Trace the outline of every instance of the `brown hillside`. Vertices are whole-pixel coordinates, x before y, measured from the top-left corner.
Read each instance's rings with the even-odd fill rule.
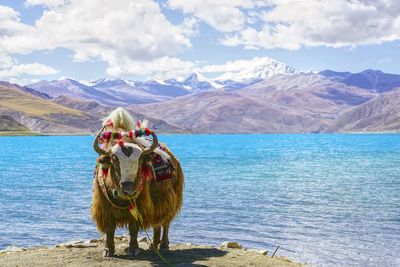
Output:
[[[99,122],[94,119],[90,116],[83,112],[62,106],[52,102],[23,89],[23,87],[16,85],[2,82],[0,85],[0,113],[11,117],[21,124],[34,131],[45,133],[53,133],[57,134],[64,133],[86,133],[91,132],[98,128]]]

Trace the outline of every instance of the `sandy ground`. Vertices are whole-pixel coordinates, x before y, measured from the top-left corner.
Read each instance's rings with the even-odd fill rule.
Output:
[[[125,237],[118,237],[116,240],[116,256],[109,259],[103,259],[102,252],[104,247],[102,242],[98,240],[65,243],[57,246],[48,248],[44,247],[40,247],[24,249],[18,248],[13,248],[6,250],[0,252],[0,266],[109,266],[169,266],[162,262],[154,251],[149,249],[149,245],[145,240],[139,243],[142,250],[140,254],[135,258],[127,256],[125,250],[128,246],[128,242]],[[262,255],[263,251],[239,248],[222,248],[205,245],[181,244],[172,244],[169,251],[161,251],[162,256],[173,266],[258,266],[262,267],[273,266],[283,266],[287,267],[302,266],[301,264],[295,263],[284,257],[276,256],[272,258],[268,255]]]

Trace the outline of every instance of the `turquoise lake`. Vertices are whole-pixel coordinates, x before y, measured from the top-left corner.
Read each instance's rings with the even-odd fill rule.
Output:
[[[160,135],[160,141],[168,145],[180,160],[185,174],[184,207],[170,229],[170,239],[172,243],[182,242],[203,243],[216,245],[229,240],[237,241],[247,247],[268,249],[271,253],[279,245],[278,255],[283,255],[300,262],[322,266],[400,266],[400,135],[350,135],[346,134],[330,135]],[[77,239],[95,238],[99,236],[89,214],[92,190],[93,172],[96,156],[92,148],[93,136],[69,137],[0,137],[0,250],[12,245],[19,246],[50,245]]]

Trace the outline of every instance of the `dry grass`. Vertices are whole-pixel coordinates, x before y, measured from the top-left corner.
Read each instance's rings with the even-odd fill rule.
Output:
[[[6,112],[20,112],[25,114],[28,116],[45,116],[53,114],[69,114],[75,116],[81,116],[84,114],[77,110],[71,109],[40,98],[18,90],[5,87],[0,85],[0,109]]]
[[[142,242],[138,244],[142,250],[140,254],[135,258],[126,255],[126,250],[128,246],[128,240],[123,241],[115,240],[116,244],[116,257],[105,259],[102,256],[103,244],[99,242],[98,246],[85,248],[72,248],[60,247],[29,249],[25,251],[0,253],[0,266],[43,266],[47,267],[54,266],[84,266],[88,267],[109,266],[149,267],[154,266],[166,266],[154,252],[147,243]],[[241,266],[266,267],[300,267],[305,266],[298,263],[293,262],[284,257],[277,256],[273,258],[250,250],[238,249],[222,249],[207,245],[177,244],[172,244],[169,251],[161,251],[164,258],[174,266],[228,266],[232,267]]]
[[[42,134],[30,131],[0,131],[0,136],[35,136],[42,135]]]

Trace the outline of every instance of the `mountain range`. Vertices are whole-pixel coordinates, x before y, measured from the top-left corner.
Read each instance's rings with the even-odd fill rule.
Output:
[[[369,132],[400,131],[400,75],[387,73],[377,70],[366,70],[358,73],[340,72],[329,70],[318,72],[300,72],[284,64],[268,58],[262,58],[235,72],[227,72],[214,79],[207,78],[200,72],[195,72],[186,76],[162,80],[137,81],[120,79],[100,79],[89,82],[82,82],[69,78],[64,78],[52,81],[42,81],[26,86],[15,85],[0,81],[0,114],[33,131],[45,133],[63,133],[74,134],[95,132],[100,126],[100,119],[107,115],[115,107],[122,106],[129,110],[136,119],[148,119],[152,128],[162,132],[225,133],[293,133],[346,132]]]

